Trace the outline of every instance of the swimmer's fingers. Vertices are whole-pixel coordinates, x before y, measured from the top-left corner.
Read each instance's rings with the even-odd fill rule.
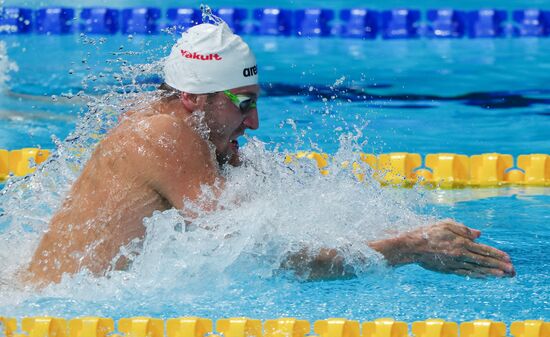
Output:
[[[465,263],[461,268],[454,270],[454,273],[459,275],[472,277],[475,278],[498,277],[502,277],[506,276],[504,272],[498,269],[481,267]]]
[[[490,275],[499,276],[508,275],[512,276],[515,275],[515,271],[511,263],[490,257],[469,252],[464,254],[464,264],[468,264],[466,265],[469,266],[490,272]]]
[[[482,244],[476,243],[472,243],[466,246],[466,247],[470,252],[490,257],[504,261],[509,262],[511,261],[509,255],[502,251],[490,246]]]
[[[494,277],[506,277],[511,275],[502,270],[498,268],[494,268],[486,266],[482,266],[476,263],[471,263],[463,260],[461,261],[455,261],[447,264],[447,271],[452,273],[465,276],[469,276],[477,278]]]
[[[466,269],[457,269],[453,271],[453,272],[458,275],[481,279],[486,278],[486,276],[482,274]]]
[[[464,269],[468,269],[473,271],[477,273],[481,273],[487,276],[502,277],[511,277],[515,276],[515,272],[513,273],[508,272],[499,268],[493,268],[480,266],[476,264],[467,264]]]
[[[443,221],[449,230],[457,235],[461,236],[468,239],[473,240],[477,239],[481,234],[482,233],[478,230],[473,229],[466,226],[451,219],[448,219]]]

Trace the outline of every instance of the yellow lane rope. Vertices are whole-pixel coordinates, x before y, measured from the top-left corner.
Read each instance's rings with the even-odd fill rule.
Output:
[[[110,318],[86,317],[67,320],[53,317],[28,317],[21,320],[21,329],[25,334],[17,333],[17,321],[12,318],[0,317],[0,331],[7,337],[39,336],[44,337],[105,337],[109,336],[148,337],[203,337],[208,336],[217,337],[221,335],[225,337],[304,337],[312,333],[320,337],[409,337],[409,328],[407,323],[388,318],[383,318],[361,323],[357,321],[343,318],[331,318],[314,322],[312,332],[310,321],[291,318],[283,318],[267,320],[263,323],[259,320],[242,317],[219,319],[216,323],[216,331],[214,331],[212,320],[198,317],[180,317],[166,320],[144,317],[122,318],[118,320],[118,333],[116,333],[114,320]],[[482,319],[458,324],[440,319],[429,319],[411,323],[411,333],[417,337],[486,337],[503,337],[507,336],[505,323]],[[550,322],[539,320],[514,321],[510,325],[510,335],[517,337],[548,337],[550,333]]]
[[[351,163],[346,161],[339,164],[345,168],[350,167],[359,180],[363,181],[368,171],[372,171],[373,177],[385,185],[404,186],[411,186],[417,183],[433,187],[448,188],[477,187],[492,187],[508,185],[550,186],[550,156],[546,154],[530,154],[518,156],[516,160],[510,155],[504,154],[492,153],[469,156],[459,154],[445,153],[427,154],[422,162],[421,154],[415,153],[391,153],[378,155],[359,153],[359,160]],[[304,159],[313,160],[323,175],[329,175],[330,158],[327,154],[314,152],[297,152],[299,153],[286,155],[285,163],[290,165],[297,164]]]
[[[359,180],[363,181],[370,170],[374,178],[385,185],[402,186],[411,186],[418,183],[431,187],[448,188],[479,187],[493,187],[510,185],[531,186],[550,186],[550,154],[530,154],[520,155],[515,158],[509,154],[489,153],[469,156],[451,153],[442,153],[428,154],[423,157],[417,153],[411,153],[399,152],[376,155],[372,154],[360,153],[357,161],[350,162],[346,161],[339,163],[342,168],[350,168]],[[36,148],[24,148],[11,151],[0,149],[0,182],[4,181],[12,175],[17,176],[24,176],[33,172],[37,166],[48,159],[50,151]],[[289,165],[301,165],[304,160],[312,160],[317,166],[321,174],[326,175],[330,174],[331,157],[324,153],[305,151],[300,151],[296,153],[286,155],[285,163]]]

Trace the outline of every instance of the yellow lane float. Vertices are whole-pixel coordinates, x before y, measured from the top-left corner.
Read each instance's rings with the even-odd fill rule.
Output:
[[[263,325],[260,320],[243,317],[222,319],[218,320],[214,332],[212,320],[198,317],[187,317],[171,318],[166,321],[166,335],[164,320],[147,317],[122,318],[118,320],[118,330],[115,328],[113,318],[87,317],[71,319],[68,325],[66,319],[53,317],[27,317],[22,319],[21,329],[25,334],[17,334],[17,321],[12,318],[0,317],[0,334],[9,337],[99,337],[114,336],[137,337],[206,337],[222,335],[226,337],[303,337],[312,333],[322,337],[409,337],[409,327],[407,323],[397,321],[391,318],[382,318],[362,323],[344,318],[332,318],[316,321],[312,326],[309,321],[292,318],[282,318],[264,321]],[[412,334],[417,337],[506,337],[506,323],[482,319],[459,324],[438,319],[429,319],[412,323]],[[540,320],[528,320],[510,323],[510,334],[515,337],[550,337],[550,323]],[[309,330],[313,325],[313,331]]]
[[[397,321],[391,318],[381,318],[376,320],[372,322],[364,322],[362,325],[362,337],[408,337],[408,327],[406,323]]]
[[[110,318],[90,317],[84,317],[70,320],[69,325],[69,337],[106,337],[111,334],[114,330],[114,320]]]
[[[506,325],[502,322],[497,322],[489,320],[477,320],[473,322],[465,322],[460,324],[460,337],[506,337]]]
[[[343,318],[328,318],[330,319],[316,321],[314,324],[314,332],[321,337],[360,337],[360,325],[358,321],[350,320]]]
[[[36,170],[36,166],[44,162],[50,156],[50,151],[36,148],[25,148],[9,151],[0,148],[0,182],[6,180],[10,174],[17,176],[24,176],[33,172]]]
[[[458,324],[454,322],[448,322],[441,319],[430,319],[422,322],[414,322],[412,325],[412,330],[413,334],[417,337],[458,337]]]
[[[368,170],[372,170],[374,178],[383,185],[400,186],[409,187],[418,183],[426,186],[450,189],[454,188],[475,187],[495,187],[511,185],[530,186],[550,186],[550,154],[531,154],[518,156],[514,167],[514,157],[506,154],[491,153],[469,156],[459,154],[445,153],[427,154],[422,162],[421,154],[399,152],[378,155],[359,153],[359,160],[353,162],[345,161],[339,164],[344,168],[351,168],[358,180],[363,181]],[[288,153],[285,158],[285,163],[290,165],[305,159],[312,159],[324,176],[329,174],[331,158],[326,154],[311,152],[300,152],[294,155]]]
[[[490,153],[468,156],[459,154],[445,153],[427,154],[422,161],[422,155],[415,153],[396,152],[378,155],[359,153],[355,162],[345,161],[338,164],[343,168],[351,170],[359,181],[364,181],[367,173],[372,172],[373,177],[383,185],[400,186],[409,187],[419,183],[426,186],[448,189],[470,187],[494,187],[510,185],[529,186],[550,186],[550,154],[530,154],[518,156],[516,160],[509,154]],[[25,148],[11,151],[0,149],[0,182],[5,181],[10,175],[23,176],[34,172],[37,166],[44,162],[51,153],[47,150],[32,148]],[[312,161],[317,167],[322,175],[329,175],[330,164],[334,161],[328,154],[316,152],[300,151],[293,154],[286,154],[284,161],[287,165],[298,164],[304,160]]]

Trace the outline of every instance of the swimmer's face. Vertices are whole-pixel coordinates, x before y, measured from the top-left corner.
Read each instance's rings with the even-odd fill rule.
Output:
[[[221,92],[209,95],[204,108],[206,120],[210,130],[210,139],[216,148],[216,154],[219,162],[222,163],[228,162],[234,165],[238,165],[238,144],[237,139],[244,134],[246,129],[250,129],[254,130],[259,127],[258,112],[255,104],[250,108],[243,111],[241,107],[246,107],[248,102],[244,102],[239,109],[230,96],[237,95],[241,100],[249,96],[255,103],[259,94],[259,85],[252,85],[229,90],[230,93]]]

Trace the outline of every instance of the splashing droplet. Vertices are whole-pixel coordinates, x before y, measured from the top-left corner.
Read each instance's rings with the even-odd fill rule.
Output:
[[[212,13],[212,9],[207,5],[201,3],[200,8],[202,15],[202,22],[205,23],[211,23],[215,25],[219,25],[225,22],[220,18]]]

